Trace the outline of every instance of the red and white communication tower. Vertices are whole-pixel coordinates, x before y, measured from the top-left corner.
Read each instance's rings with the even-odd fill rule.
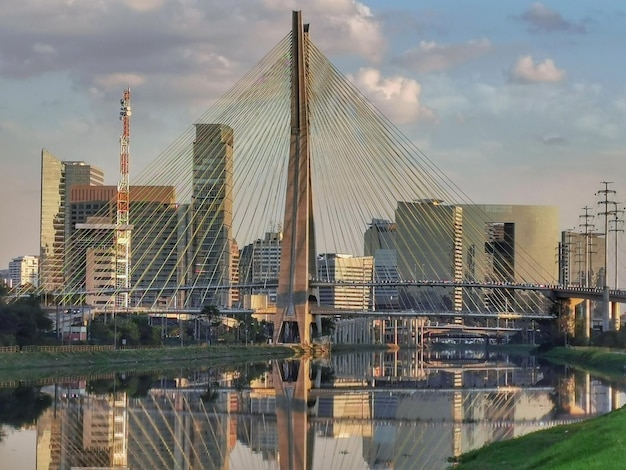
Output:
[[[130,272],[130,261],[131,227],[129,223],[129,150],[131,108],[130,103],[130,87],[124,91],[121,101],[120,118],[123,124],[123,131],[120,137],[120,176],[117,193],[117,208],[115,238],[115,258],[116,307],[127,308],[129,304]]]

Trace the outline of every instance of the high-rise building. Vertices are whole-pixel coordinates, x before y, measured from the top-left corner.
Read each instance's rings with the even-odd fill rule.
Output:
[[[401,278],[411,280],[436,280],[459,281],[463,280],[463,209],[459,206],[447,205],[438,200],[422,200],[414,202],[398,202],[396,211],[398,263],[398,271]],[[439,310],[458,311],[462,309],[462,292],[460,288],[445,288],[433,296],[433,292],[417,291],[403,300],[404,307]]]
[[[116,274],[115,253],[112,235],[116,225],[109,223],[101,223],[95,218],[91,218],[87,224],[80,224],[80,232],[90,232],[85,238],[89,241],[85,247],[84,262],[85,267],[84,282],[84,288],[88,292],[85,297],[85,303],[93,307],[115,307]]]
[[[319,305],[334,308],[356,310],[366,310],[371,308],[372,297],[371,295],[372,287],[363,284],[372,282],[373,274],[373,256],[355,257],[351,255],[330,253],[317,256],[316,266],[318,280],[334,283],[334,285],[319,287]]]
[[[102,185],[104,178],[102,170],[82,162],[65,162],[58,159],[44,148],[41,154],[41,197],[40,220],[40,286],[47,291],[54,291],[64,286],[66,242],[70,227],[66,223],[69,209],[66,204],[71,187],[77,184]]]
[[[131,306],[151,306],[157,304],[168,306],[174,304],[173,294],[179,283],[177,260],[179,213],[175,200],[175,189],[171,186],[131,186],[129,191],[130,201],[129,219],[133,234],[130,259],[131,267]],[[70,242],[73,254],[68,259],[68,284],[78,291],[89,282],[90,276],[84,275],[93,270],[86,261],[87,249],[94,249],[101,265],[108,249],[113,257],[117,186],[102,186],[98,187],[81,185],[73,187],[70,196]],[[108,273],[102,281],[110,282],[109,275],[115,276],[115,265],[107,267]]]
[[[42,150],[41,159],[41,196],[40,219],[40,286],[47,291],[54,291],[63,285],[64,236],[65,198],[65,175],[63,163],[45,150]]]
[[[464,256],[467,261],[468,248],[475,246],[474,264],[476,268],[475,277],[480,281],[494,280],[519,283],[532,282],[542,284],[553,283],[558,277],[558,266],[556,262],[556,250],[559,240],[559,215],[557,206],[519,205],[463,205]],[[470,265],[466,260],[465,265],[466,273]]]
[[[232,237],[233,173],[233,129],[223,124],[196,124],[196,136],[193,147],[191,219],[190,221],[191,241],[187,265],[188,269],[187,284],[192,287],[189,303],[194,306],[212,305],[231,306],[231,292],[217,287],[232,283],[233,269],[232,257],[234,241]]]
[[[404,279],[418,279],[445,281],[488,283],[531,283],[550,284],[557,278],[556,248],[559,240],[558,223],[558,208],[551,206],[502,205],[448,205],[440,201],[420,201],[416,202],[399,202],[396,213],[398,262],[400,276]],[[546,300],[540,295],[495,289],[482,296],[478,290],[472,291],[455,287],[405,289],[404,307],[434,309],[516,311],[535,308]]]
[[[269,281],[277,282],[280,265],[280,261],[282,242],[282,232],[271,231],[273,232],[266,232],[263,239],[258,239],[241,250],[239,278],[242,284],[246,284],[255,283],[260,285]],[[276,287],[268,288],[264,286],[251,291],[254,294],[266,294],[270,304],[276,304]]]
[[[13,258],[9,263],[9,277],[11,286],[20,286],[28,284],[38,288],[39,264],[39,257],[35,256],[20,256],[22,257]]]
[[[398,309],[399,305],[399,291],[397,283],[399,279],[396,240],[397,225],[388,220],[378,219],[373,219],[364,236],[364,255],[374,257],[374,282],[378,284],[374,292],[374,310]]]

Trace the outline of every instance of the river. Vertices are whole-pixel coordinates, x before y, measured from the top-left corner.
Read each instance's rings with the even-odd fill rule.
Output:
[[[446,469],[449,458],[498,440],[508,439],[558,424],[577,421],[608,412],[620,406],[626,398],[622,389],[571,368],[547,365],[529,356],[519,357],[490,353],[482,349],[426,351],[420,349],[331,355],[330,359],[274,361],[235,367],[166,370],[138,375],[128,371],[94,377],[51,378],[43,383],[0,389],[0,467],[14,470],[94,468],[137,469],[382,469]]]

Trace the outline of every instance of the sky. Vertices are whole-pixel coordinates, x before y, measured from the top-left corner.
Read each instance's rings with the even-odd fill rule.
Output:
[[[597,192],[607,180],[617,199],[626,200],[624,161],[626,154],[626,90],[624,56],[626,41],[626,4],[617,0],[582,1],[390,0],[3,0],[0,28],[0,269],[6,268],[11,258],[39,253],[40,157],[43,147],[62,160],[81,160],[105,170],[105,184],[117,184],[119,163],[119,100],[125,87],[131,87],[133,113],[130,138],[131,180],[194,123],[212,104],[291,31],[291,11],[302,10],[304,22],[311,24],[310,40],[476,204],[530,204],[559,206],[561,229],[578,228],[583,206],[597,206]]]

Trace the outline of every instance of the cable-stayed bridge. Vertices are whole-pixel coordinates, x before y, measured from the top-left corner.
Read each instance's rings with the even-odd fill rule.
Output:
[[[131,178],[129,219],[131,227],[130,290],[116,288],[114,222],[115,207],[99,187],[82,188],[82,199],[74,201],[72,227],[66,241],[62,266],[65,283],[50,290],[63,303],[85,303],[103,310],[127,298],[123,311],[144,308],[200,309],[209,304],[223,309],[252,308],[257,301],[274,311],[276,343],[307,343],[319,330],[316,311],[354,312],[361,311],[427,311],[458,312],[457,322],[470,313],[516,312],[522,315],[552,314],[554,302],[563,298],[624,299],[622,293],[558,286],[558,268],[554,258],[558,236],[554,208],[533,206],[516,207],[475,205],[419,148],[372,105],[315,45],[298,12],[294,12],[292,31],[182,135],[137,176]]]

